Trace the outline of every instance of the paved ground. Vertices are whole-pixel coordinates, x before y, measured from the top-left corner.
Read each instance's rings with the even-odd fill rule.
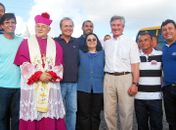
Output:
[[[101,117],[101,122],[99,130],[107,130],[106,127],[103,114],[103,112],[102,110]],[[163,113],[163,130],[169,130],[168,125],[165,118],[165,113]],[[136,124],[135,114],[134,117],[134,121],[133,130],[137,130],[137,122]],[[120,130],[120,129],[119,128],[119,130]]]

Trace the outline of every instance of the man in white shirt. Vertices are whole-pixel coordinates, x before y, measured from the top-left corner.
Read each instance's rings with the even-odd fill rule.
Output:
[[[139,52],[137,44],[123,35],[124,25],[125,27],[125,21],[124,17],[120,16],[113,16],[110,21],[111,30],[114,37],[110,40],[108,40],[104,47],[105,53],[105,69],[104,90],[104,105],[105,119],[108,129],[109,130],[117,130],[117,103],[119,107],[118,113],[120,118],[121,127],[121,130],[132,130],[133,120],[134,100],[134,96],[137,92],[138,90],[137,85],[139,77],[139,63],[140,61],[139,56]]]

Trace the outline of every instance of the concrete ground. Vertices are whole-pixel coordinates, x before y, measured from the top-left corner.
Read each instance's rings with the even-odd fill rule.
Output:
[[[101,113],[101,122],[99,130],[107,130],[104,118],[103,110]],[[163,110],[163,130],[169,130],[168,125],[166,121],[165,114]],[[135,112],[134,114],[134,124],[133,122],[134,126],[133,124],[133,130],[137,130],[137,124],[135,116]],[[120,129],[119,128],[119,130],[120,130]]]

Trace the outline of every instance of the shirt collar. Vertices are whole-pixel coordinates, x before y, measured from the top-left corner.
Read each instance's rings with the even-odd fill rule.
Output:
[[[149,55],[145,54],[141,49],[140,54],[143,56],[148,56],[155,55],[156,54],[156,50],[154,49],[152,49],[152,51]]]
[[[64,40],[65,41],[62,37],[62,34],[60,34],[59,37],[60,40]],[[71,37],[69,42],[72,41],[73,41],[73,37]]]
[[[113,37],[112,39],[114,40],[118,40],[122,38],[123,36],[123,34],[118,37],[116,38]]]
[[[176,44],[176,41],[171,44],[170,45],[166,42],[165,41],[165,46],[168,47],[169,47]]]

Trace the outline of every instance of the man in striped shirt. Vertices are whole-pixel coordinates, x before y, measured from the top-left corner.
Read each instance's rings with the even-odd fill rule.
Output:
[[[144,33],[141,33],[138,39],[138,43],[141,50],[140,54],[140,58],[141,62],[139,67],[140,69],[140,75],[138,87],[138,92],[135,97],[135,109],[137,120],[138,126],[138,130],[149,130],[149,127],[148,122],[150,122],[150,124],[151,130],[162,130],[162,103],[161,84],[161,79],[162,73],[161,66],[162,52],[157,50],[153,49],[152,44],[152,39],[151,35],[147,32],[142,32]]]

